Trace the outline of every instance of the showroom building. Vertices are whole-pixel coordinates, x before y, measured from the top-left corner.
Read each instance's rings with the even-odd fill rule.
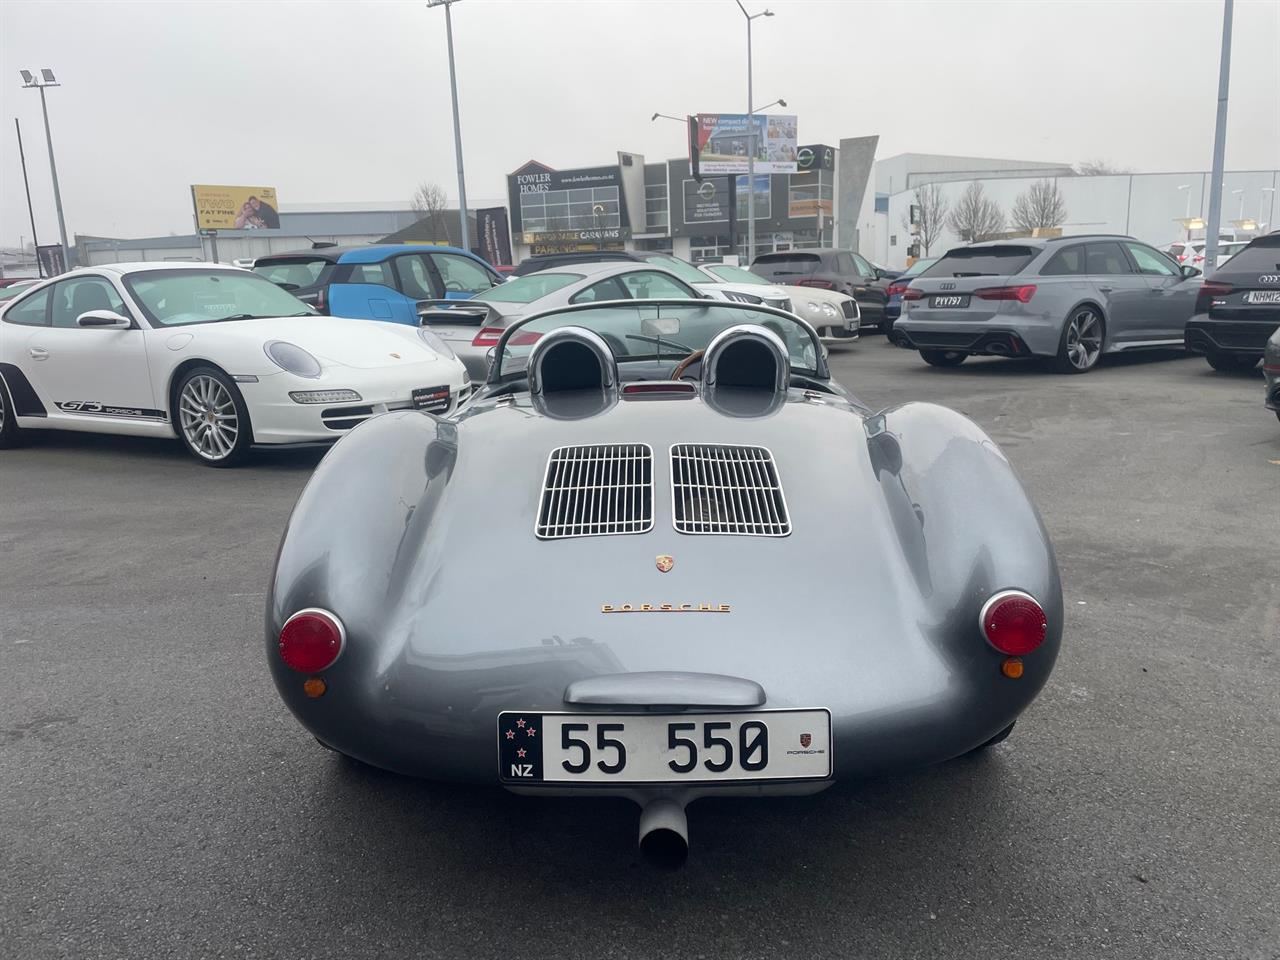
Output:
[[[508,193],[514,256],[517,261],[530,255],[578,250],[662,250],[692,260],[722,258],[735,252],[745,259],[749,200],[746,175],[694,177],[688,157],[646,163],[642,155],[620,152],[616,164],[557,170],[532,159],[508,176]],[[837,177],[838,149],[822,143],[799,148],[799,170],[793,174],[756,174],[755,183],[756,253],[836,243]],[[848,200],[860,203],[867,183],[865,176],[859,190],[846,190]]]

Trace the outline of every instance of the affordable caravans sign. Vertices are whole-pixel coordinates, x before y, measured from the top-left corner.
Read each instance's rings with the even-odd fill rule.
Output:
[[[756,174],[797,173],[797,117],[789,116],[730,114],[699,114],[696,119],[696,141],[690,145],[696,148],[698,168],[702,174],[747,174],[749,156],[754,150]]]

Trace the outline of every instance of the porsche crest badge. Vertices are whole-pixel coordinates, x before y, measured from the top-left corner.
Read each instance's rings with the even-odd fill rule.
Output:
[[[808,748],[812,741],[811,733],[800,733],[800,744],[802,748]]]
[[[675,562],[673,557],[669,555],[658,555],[655,560],[655,564],[658,570],[663,573],[669,572],[673,567]]]

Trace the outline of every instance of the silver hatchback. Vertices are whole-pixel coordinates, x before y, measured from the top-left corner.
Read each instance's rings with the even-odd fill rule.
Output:
[[[900,346],[918,350],[925,361],[936,366],[956,366],[972,355],[1051,358],[1061,372],[1082,373],[1093,369],[1102,354],[1141,349],[1181,348],[1186,324],[1193,314],[1200,285],[1200,270],[1180,266],[1164,253],[1129,237],[1097,235],[1046,239],[1030,238],[978,244],[951,250],[912,282],[903,296],[902,315],[893,327],[893,338]]]

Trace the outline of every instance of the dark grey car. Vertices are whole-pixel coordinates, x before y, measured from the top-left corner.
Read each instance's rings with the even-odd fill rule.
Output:
[[[885,331],[885,312],[889,297],[886,289],[897,274],[875,266],[857,253],[833,248],[806,248],[760,255],[751,265],[751,272],[777,283],[835,291],[852,296],[859,305],[861,329],[875,328]]]
[[[1103,353],[1183,346],[1186,323],[1192,316],[1201,282],[1199,269],[1180,266],[1162,252],[1129,237],[1096,235],[1043,239],[1030,238],[972,245],[951,250],[913,282],[903,296],[902,315],[893,328],[898,345],[918,350],[928,363],[939,366],[956,366],[970,355],[1053,358],[1058,370],[1080,374],[1093,368]]]

